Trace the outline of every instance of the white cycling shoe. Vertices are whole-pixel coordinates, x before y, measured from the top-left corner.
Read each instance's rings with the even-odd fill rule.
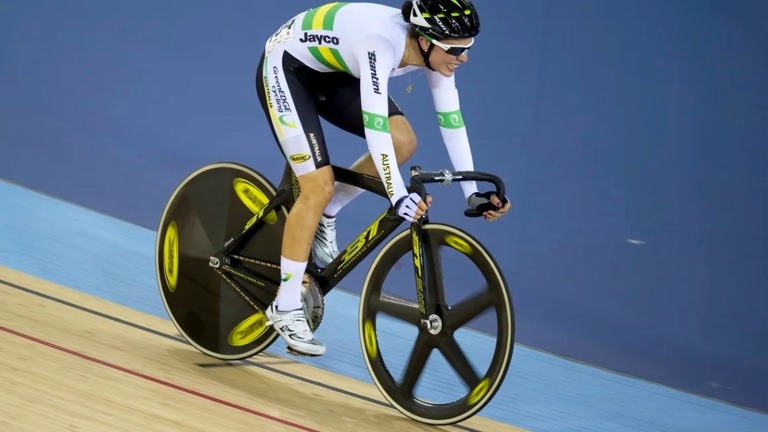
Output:
[[[339,252],[337,244],[335,223],[336,225],[336,218],[322,215],[313,241],[312,250],[315,261],[320,267],[327,267],[330,262],[338,256]]]
[[[325,354],[326,350],[325,346],[315,338],[309,326],[304,310],[302,309],[284,312],[278,310],[275,303],[272,303],[265,312],[267,317],[267,325],[272,325],[277,332],[285,341],[288,345],[289,349],[299,354],[310,356],[319,356]]]

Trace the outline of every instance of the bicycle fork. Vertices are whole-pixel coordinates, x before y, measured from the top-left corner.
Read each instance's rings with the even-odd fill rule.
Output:
[[[422,228],[422,222],[425,218],[411,225],[412,250],[415,280],[417,291],[417,299],[420,315],[420,326],[435,336],[443,330],[442,310],[438,309],[442,304],[443,308],[445,304],[442,288],[442,277],[439,257],[435,256],[438,251],[432,247],[425,257],[424,251],[425,239],[429,243],[425,232]]]

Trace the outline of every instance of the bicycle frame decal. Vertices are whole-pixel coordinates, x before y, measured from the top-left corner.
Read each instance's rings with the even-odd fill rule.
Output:
[[[254,277],[244,273],[230,266],[224,266],[223,269],[228,273],[235,275],[244,279],[254,284],[262,286],[266,286],[265,282]]]
[[[178,229],[175,221],[172,221],[166,229],[163,245],[163,266],[164,274],[169,291],[174,293],[177,285],[179,272],[179,256]]]
[[[468,404],[471,406],[477,404],[481,400],[482,400],[489,390],[490,388],[490,380],[486,377],[473,389],[469,396],[468,400]]]
[[[471,245],[462,239],[454,235],[447,235],[443,238],[446,244],[466,255],[472,255],[473,251],[474,251]]]
[[[250,316],[233,328],[228,337],[228,342],[231,346],[236,347],[248,345],[260,337],[267,329],[266,319],[263,312],[259,312]]]
[[[359,236],[345,249],[339,265],[337,269],[337,275],[354,261],[354,259],[360,255],[372,241],[382,234],[382,231],[379,231],[379,225],[382,219],[388,214],[388,210],[383,213]]]
[[[422,273],[423,265],[421,259],[422,253],[422,249],[418,228],[412,227],[411,231],[412,233],[412,239],[413,247],[412,245],[414,269],[416,278],[416,284],[419,310],[422,315],[426,314],[423,275],[423,271]]]
[[[293,195],[294,201],[297,200],[301,192],[300,184],[299,183],[298,178],[295,173],[291,170],[291,179],[293,191]]]
[[[264,216],[265,207],[258,211],[245,225],[242,232],[244,233],[255,223],[263,218],[266,224],[271,222],[268,222],[268,218],[269,220],[271,215]],[[274,211],[273,211],[269,213],[274,213]],[[275,219],[276,221],[276,216]]]
[[[259,215],[266,206],[268,202],[267,196],[253,184],[242,178],[235,178],[233,181],[233,187],[237,196],[249,210],[251,210],[254,214]],[[277,215],[273,210],[269,214],[264,217],[265,223],[274,224],[277,220]],[[257,220],[252,219],[246,226],[246,228]]]

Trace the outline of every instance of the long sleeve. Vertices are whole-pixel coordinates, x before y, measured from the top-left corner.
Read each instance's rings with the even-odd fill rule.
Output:
[[[392,204],[394,205],[400,197],[407,195],[407,190],[399,170],[389,126],[388,81],[390,73],[398,61],[395,57],[393,45],[384,38],[375,36],[370,36],[360,43],[361,48],[356,52],[360,66],[361,103],[364,125],[365,136],[369,151]]]
[[[455,171],[473,171],[474,167],[472,155],[467,132],[460,109],[459,95],[455,82],[455,76],[446,77],[436,71],[425,71],[432,94],[442,137]],[[478,191],[476,182],[462,182],[461,184],[465,199],[473,193]]]

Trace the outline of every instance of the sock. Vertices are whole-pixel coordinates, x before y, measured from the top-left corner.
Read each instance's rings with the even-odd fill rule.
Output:
[[[302,306],[301,294],[302,280],[308,261],[300,262],[293,261],[281,256],[281,284],[275,302],[278,310],[285,312],[300,309]]]
[[[363,189],[343,183],[336,182],[333,197],[323,212],[327,216],[333,217],[347,204],[365,191]]]

